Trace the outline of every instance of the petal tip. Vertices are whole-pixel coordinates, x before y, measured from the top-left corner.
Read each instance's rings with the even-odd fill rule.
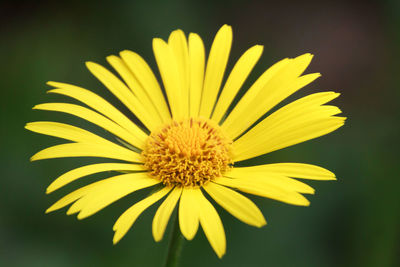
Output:
[[[117,59],[118,59],[118,57],[114,55],[110,55],[106,57],[106,60],[109,62],[111,62]]]
[[[47,214],[53,211],[52,207],[49,207],[49,208],[45,210],[45,214]]]
[[[223,29],[232,29],[231,25],[227,24],[225,24],[220,28]]]
[[[156,242],[160,242],[162,239],[163,238],[159,236],[155,236],[155,235],[153,232],[153,237],[155,241]]]
[[[59,188],[60,187],[56,187],[53,183],[49,185],[46,189],[46,194],[49,194],[53,192]]]
[[[185,238],[185,239],[189,241],[193,240],[194,236],[195,238],[196,232],[192,234],[185,233],[181,231],[181,233]]]
[[[120,232],[116,231],[114,234],[113,241],[112,240],[113,244],[114,245],[115,245],[121,240],[123,236],[118,233]]]
[[[157,37],[152,39],[153,46],[157,44],[160,44],[166,42],[160,38]]]
[[[122,58],[130,55],[135,55],[136,53],[130,50],[126,49],[122,51],[118,54],[122,57]]]
[[[83,211],[85,210],[80,210],[79,214],[78,212],[77,218],[78,220],[82,220],[92,215],[93,215],[93,213],[85,212]],[[69,213],[70,211],[72,215],[73,214],[77,212],[78,211],[72,211],[68,210]]]
[[[222,251],[218,251],[220,252],[215,251],[215,252],[217,255],[219,259],[223,259],[221,258],[225,255],[226,251],[224,250]]]
[[[260,228],[261,228],[267,225],[267,222],[264,217],[263,220],[258,222],[255,226],[254,224],[255,227]]]
[[[266,226],[267,224],[267,222],[265,218],[263,216],[263,220],[262,223],[260,227]]]
[[[53,87],[57,87],[56,86],[57,83],[53,81],[50,81],[46,82],[46,85]]]
[[[90,61],[86,61],[85,64],[88,68],[89,66],[94,64],[94,62]]]

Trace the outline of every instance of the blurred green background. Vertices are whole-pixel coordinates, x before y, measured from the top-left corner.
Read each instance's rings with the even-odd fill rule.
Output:
[[[178,28],[202,35],[208,51],[216,31],[225,23],[233,26],[234,39],[229,68],[247,48],[255,44],[265,45],[264,53],[249,80],[253,81],[271,64],[280,59],[310,52],[316,55],[307,72],[321,72],[323,76],[297,94],[294,98],[318,91],[334,90],[343,94],[335,102],[348,118],[347,125],[330,135],[257,158],[257,162],[303,162],[323,166],[335,172],[338,182],[311,182],[317,191],[310,199],[311,207],[295,207],[256,197],[251,197],[260,207],[269,223],[267,227],[258,229],[243,224],[219,208],[227,236],[227,253],[221,261],[215,255],[201,230],[184,248],[182,266],[400,266],[400,236],[399,118],[400,2],[396,0],[376,1],[246,1],[218,2],[209,0],[192,2],[182,1],[2,1],[0,5],[1,103],[0,256],[0,266],[161,266],[165,259],[171,224],[162,243],[154,243],[151,233],[151,224],[155,206],[144,213],[118,245],[112,246],[112,227],[116,219],[123,211],[140,198],[140,194],[131,195],[87,219],[79,221],[73,216],[66,216],[64,210],[45,215],[44,210],[57,199],[93,178],[84,179],[50,195],[45,195],[45,189],[52,180],[67,170],[94,160],[88,159],[63,159],[29,163],[29,157],[39,150],[61,141],[31,133],[23,129],[24,123],[37,120],[53,120],[89,126],[84,122],[66,115],[30,110],[36,104],[68,99],[46,94],[46,82],[51,80],[81,85],[110,99],[109,92],[85,69],[84,62],[90,60],[106,65],[105,57],[125,49],[139,52],[154,68],[155,63],[151,48],[151,38],[156,37],[166,38],[171,31]]]

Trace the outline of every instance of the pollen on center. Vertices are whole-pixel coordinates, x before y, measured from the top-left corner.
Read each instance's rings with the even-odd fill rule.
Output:
[[[193,186],[201,186],[211,180],[220,176],[231,167],[233,163],[231,155],[232,141],[225,136],[219,126],[211,121],[204,119],[195,119],[192,118],[179,121],[174,121],[157,131],[152,132],[147,140],[145,148],[141,154],[144,158],[145,166],[150,171],[150,175],[161,180],[164,185]]]

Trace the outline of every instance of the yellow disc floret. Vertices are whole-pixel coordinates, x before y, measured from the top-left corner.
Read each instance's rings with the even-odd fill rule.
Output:
[[[203,119],[191,119],[179,121],[174,121],[157,131],[152,132],[147,140],[145,148],[142,153],[145,163],[145,167],[149,169],[152,176],[161,180],[163,184],[167,185],[190,186],[200,186],[213,179],[220,176],[232,166],[231,151],[231,147],[232,141],[225,136],[219,126],[211,121]]]

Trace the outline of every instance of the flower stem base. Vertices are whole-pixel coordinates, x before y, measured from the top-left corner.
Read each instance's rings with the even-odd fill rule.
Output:
[[[179,262],[183,247],[184,241],[185,241],[183,236],[180,231],[179,226],[178,213],[175,217],[175,220],[173,228],[172,234],[169,245],[167,258],[166,260],[165,267],[175,267],[179,266]]]

